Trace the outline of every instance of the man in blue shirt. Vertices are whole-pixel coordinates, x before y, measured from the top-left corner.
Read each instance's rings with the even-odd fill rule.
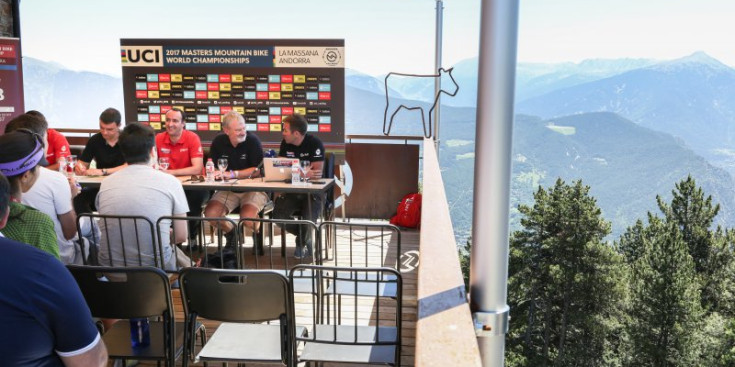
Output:
[[[89,310],[75,280],[62,263],[47,253],[31,246],[4,238],[0,232],[0,247],[4,253],[0,258],[0,295],[0,342],[0,355],[5,366],[106,366],[108,357],[106,348],[93,321]],[[0,230],[5,226],[8,217],[9,189],[8,180],[0,173]]]

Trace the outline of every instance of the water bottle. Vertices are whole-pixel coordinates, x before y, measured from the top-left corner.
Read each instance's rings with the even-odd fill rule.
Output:
[[[129,319],[130,323],[131,341],[133,347],[145,347],[150,345],[150,329],[149,320],[146,318],[138,318],[134,319]]]
[[[300,172],[299,167],[297,163],[292,163],[291,168],[291,183],[295,185],[300,183]]]
[[[206,182],[214,182],[215,178],[214,176],[215,174],[215,166],[211,158],[208,158],[207,162],[205,166],[205,178]]]

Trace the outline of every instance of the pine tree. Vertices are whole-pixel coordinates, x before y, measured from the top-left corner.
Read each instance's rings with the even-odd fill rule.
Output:
[[[733,292],[735,285],[731,271],[733,267],[733,236],[725,231],[720,227],[712,228],[714,220],[718,213],[720,208],[719,204],[713,205],[711,196],[705,197],[703,190],[697,186],[695,180],[689,175],[687,178],[676,184],[672,194],[673,198],[670,204],[665,203],[661,197],[657,195],[657,203],[667,222],[676,224],[694,262],[696,273],[699,275],[703,309],[708,312],[721,312],[727,315],[735,316],[735,310],[733,306]]]
[[[515,232],[511,237],[509,276],[509,299],[512,321],[510,327],[506,362],[510,365],[543,366],[555,365],[564,366],[597,366],[614,363],[605,360],[606,350],[612,343],[607,338],[616,335],[614,327],[620,308],[618,304],[625,297],[621,257],[601,241],[610,231],[610,224],[604,220],[594,198],[589,196],[589,188],[578,181],[569,186],[559,179],[548,191],[541,188],[534,194],[535,202],[533,207],[520,205],[522,230]]]
[[[633,364],[643,366],[687,366],[696,365],[698,350],[695,331],[702,315],[700,303],[699,287],[695,270],[695,265],[687,245],[676,223],[669,223],[655,216],[649,216],[649,224],[642,233],[642,254],[632,263],[631,282],[632,301],[630,311],[631,321],[628,326],[633,348]]]

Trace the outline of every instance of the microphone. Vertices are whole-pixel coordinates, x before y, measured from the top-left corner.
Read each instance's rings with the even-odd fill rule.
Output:
[[[248,179],[251,179],[253,175],[256,171],[260,171],[262,177],[263,175],[264,177],[263,172],[263,165],[264,163],[261,159],[261,161],[258,165],[251,173],[248,177]]]

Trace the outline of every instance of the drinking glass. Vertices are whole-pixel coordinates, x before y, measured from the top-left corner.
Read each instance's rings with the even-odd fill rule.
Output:
[[[169,168],[169,164],[170,162],[168,157],[160,157],[158,160],[159,166],[161,170],[166,170]]]
[[[69,155],[66,160],[69,167],[69,169],[67,169],[67,173],[68,177],[73,177],[75,176],[75,172],[74,170],[76,166],[77,162],[77,156],[75,155]]]
[[[309,179],[308,174],[311,168],[311,162],[307,160],[301,160],[300,163],[302,175],[302,181],[307,184]]]
[[[219,158],[217,161],[217,165],[221,175],[223,182],[227,181],[227,179],[224,172],[225,172],[228,166],[228,159],[226,158]]]

